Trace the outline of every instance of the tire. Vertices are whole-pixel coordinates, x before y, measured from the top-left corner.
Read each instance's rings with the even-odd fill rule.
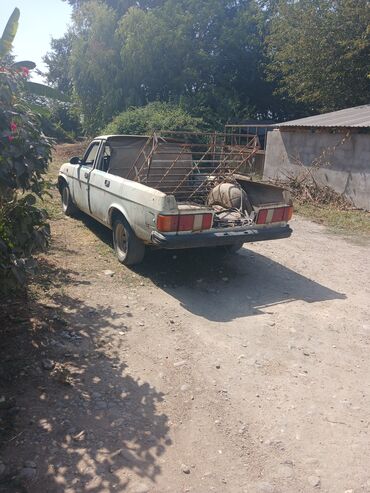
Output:
[[[238,252],[243,246],[243,243],[235,243],[237,244],[223,246],[218,248],[223,249],[223,252],[228,255],[229,254],[234,254]]]
[[[130,266],[138,264],[143,260],[145,253],[145,245],[135,234],[127,222],[123,217],[117,217],[113,223],[113,243],[116,254],[119,261],[126,266]]]
[[[61,192],[62,208],[65,215],[69,216],[73,216],[77,211],[78,210],[72,201],[70,194],[69,186],[65,183],[62,185]]]

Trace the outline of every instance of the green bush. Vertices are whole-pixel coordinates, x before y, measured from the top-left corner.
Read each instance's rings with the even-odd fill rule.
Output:
[[[29,107],[35,114],[39,116],[43,133],[48,137],[58,143],[65,142],[73,143],[78,136],[82,133],[81,127],[77,116],[71,105],[57,101],[53,101],[46,98],[35,98],[31,95],[27,95],[27,102]]]
[[[113,119],[113,121],[104,128],[103,133],[111,134],[147,135],[159,130],[190,131],[197,131],[204,130],[205,126],[202,119],[193,117],[180,106],[169,103],[158,102],[154,102],[142,107],[133,107],[121,113]]]
[[[0,208],[0,293],[7,293],[10,289],[21,286],[24,280],[23,275],[27,257],[32,253],[33,249],[45,244],[48,237],[48,227],[46,223],[46,213],[36,207],[36,196],[42,196],[44,189],[44,182],[42,176],[46,171],[51,152],[51,145],[42,132],[40,118],[32,112],[26,100],[28,70],[27,65],[32,66],[31,62],[19,62],[22,64],[7,65],[6,58],[16,31],[20,11],[15,9],[0,40]]]
[[[36,248],[44,248],[48,244],[50,232],[49,227],[46,223],[47,216],[46,212],[34,205],[36,200],[34,195],[28,194],[18,199],[16,197],[13,201],[3,202],[0,207],[0,274],[1,280],[0,289],[0,293],[5,293],[18,288],[24,284],[27,261],[26,260]]]

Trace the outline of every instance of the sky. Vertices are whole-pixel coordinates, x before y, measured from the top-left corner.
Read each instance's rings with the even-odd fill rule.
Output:
[[[17,61],[26,60],[34,61],[40,70],[46,70],[42,62],[42,58],[50,48],[50,39],[60,37],[65,33],[70,22],[71,8],[68,3],[61,0],[0,0],[1,5],[0,30],[1,35],[8,19],[16,6],[20,9],[20,17],[18,31],[14,41],[13,53]],[[33,80],[42,81],[38,76],[34,76]]]

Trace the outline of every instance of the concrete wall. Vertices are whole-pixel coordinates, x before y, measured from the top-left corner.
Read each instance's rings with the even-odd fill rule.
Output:
[[[268,133],[264,171],[264,178],[276,179],[275,178],[283,179],[288,175],[300,173],[316,160],[320,159],[321,167],[315,173],[315,179],[323,185],[328,185],[351,200],[356,207],[370,210],[370,134],[351,133],[349,137],[346,137],[346,132],[333,134],[328,132],[304,130],[297,129],[293,131],[277,130]]]

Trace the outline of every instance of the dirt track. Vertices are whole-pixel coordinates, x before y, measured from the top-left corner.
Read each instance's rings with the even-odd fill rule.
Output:
[[[15,434],[1,454],[8,472],[26,475],[23,461],[35,461],[23,482],[27,492],[103,493],[112,491],[134,493],[188,492],[249,493],[370,492],[370,404],[369,400],[370,280],[369,245],[352,243],[308,221],[294,218],[292,239],[250,245],[235,256],[224,258],[204,252],[151,252],[140,267],[130,271],[117,263],[111,250],[109,233],[82,215],[76,219],[63,218],[52,222],[53,242],[50,253],[41,256],[43,267],[38,279],[43,284],[34,307],[33,336],[43,357],[57,363],[53,370],[44,369],[35,355],[21,375],[15,374],[17,404],[19,408]]]

